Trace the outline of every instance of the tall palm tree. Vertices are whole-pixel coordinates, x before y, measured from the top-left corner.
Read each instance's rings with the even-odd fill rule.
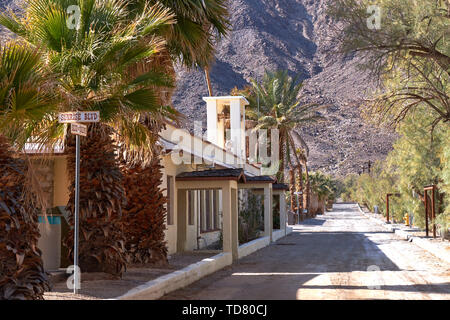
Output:
[[[206,1],[200,0],[129,0],[128,7],[131,16],[137,14],[144,8],[149,5],[160,3],[165,7],[170,9],[174,14],[176,22],[163,30],[161,34],[167,41],[167,50],[162,52],[163,58],[161,59],[167,68],[171,68],[174,75],[173,66],[165,63],[169,60],[181,62],[186,68],[197,67],[204,69],[209,94],[212,95],[212,88],[209,73],[209,69],[214,57],[215,49],[215,43],[221,38],[227,35],[231,27],[229,21],[229,14],[226,0],[210,0]],[[170,60],[166,57],[170,54]]]
[[[335,187],[334,182],[329,175],[326,175],[319,171],[318,171],[311,174],[311,191],[318,196],[319,204],[323,205],[321,209],[325,210],[325,204],[328,199],[333,199],[335,191]],[[311,213],[314,214],[316,213]]]
[[[301,162],[296,152],[296,148],[301,148],[308,152],[308,147],[297,130],[302,124],[312,122],[321,118],[317,111],[322,107],[315,104],[301,104],[299,100],[300,91],[303,85],[298,76],[290,77],[287,71],[275,71],[277,72],[266,71],[261,84],[255,80],[251,80],[252,87],[239,91],[248,99],[250,105],[247,111],[248,118],[258,121],[255,129],[279,129],[279,153],[280,164],[277,176],[278,181],[284,181],[284,172],[289,167],[294,168],[299,166]],[[259,97],[259,111],[257,107],[257,98]]]
[[[80,110],[99,110],[102,122],[89,127],[88,137],[82,139],[80,181],[83,187],[80,191],[80,267],[83,272],[102,271],[120,275],[125,270],[124,239],[122,227],[122,207],[125,199],[122,176],[117,156],[117,147],[113,139],[113,134],[122,138],[123,143],[147,145],[152,139],[152,134],[136,115],[143,112],[156,113],[172,113],[169,107],[161,108],[155,87],[171,87],[173,81],[163,73],[153,70],[142,70],[141,65],[149,60],[164,47],[165,41],[156,34],[174,22],[173,16],[168,9],[159,5],[145,7],[134,19],[130,19],[126,1],[114,0],[29,0],[25,9],[25,17],[0,16],[0,23],[32,45],[41,48],[44,52],[43,58],[52,74],[58,75],[55,88],[64,98],[57,111]],[[42,141],[50,141],[49,133],[64,132],[64,128],[54,118],[40,130]],[[74,137],[67,133],[68,170],[73,182],[74,174]],[[79,21],[74,28],[69,28],[67,9],[69,5],[78,5],[80,9]],[[74,189],[72,184],[70,200],[67,208],[73,221],[73,209]],[[71,249],[74,236],[70,233],[66,243]]]
[[[122,171],[126,188],[127,204],[124,208],[127,237],[126,245],[129,262],[140,263],[154,262],[163,263],[167,260],[167,250],[164,240],[165,218],[166,214],[165,201],[159,186],[162,182],[158,155],[160,150],[154,146],[134,153],[122,152]],[[228,14],[224,1],[220,0],[207,1],[189,0],[181,1],[165,0],[159,2],[174,14],[176,22],[165,28],[160,29],[159,35],[166,40],[166,45],[154,60],[141,66],[145,70],[150,70],[155,68],[162,68],[175,79],[174,63],[179,61],[186,67],[204,67],[210,95],[212,94],[207,68],[212,60],[214,52],[214,39],[225,35],[228,28],[227,18]],[[153,141],[157,140],[159,131],[164,127],[163,118],[142,114],[140,119],[154,134]],[[146,7],[158,2],[154,0],[132,0],[127,2],[127,9],[131,18],[141,14]],[[159,88],[160,92],[160,104],[171,104],[171,88]]]
[[[299,162],[300,163],[299,170],[300,191],[304,192],[303,193],[302,200],[302,207],[309,210],[310,198],[311,187],[310,184],[309,173],[307,161],[308,153],[308,149],[301,148],[297,148],[296,150],[296,154]],[[304,191],[303,184],[303,174],[302,165],[305,169],[305,183],[306,187]]]
[[[39,238],[38,221],[39,211],[36,200],[26,177],[28,168],[24,160],[14,155],[19,151],[27,139],[28,127],[45,116],[46,111],[55,107],[56,101],[52,95],[46,92],[46,78],[40,59],[40,52],[24,44],[11,44],[0,47],[0,262],[0,299],[42,299],[44,291],[49,289],[48,279],[43,267],[41,252],[36,246]]]

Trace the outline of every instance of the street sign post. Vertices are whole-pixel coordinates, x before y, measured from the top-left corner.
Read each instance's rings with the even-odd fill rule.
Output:
[[[75,135],[78,135],[86,137],[87,135],[87,126],[79,123],[71,123],[71,133]]]
[[[81,283],[78,264],[79,230],[79,199],[80,177],[80,136],[87,136],[87,125],[81,124],[82,123],[92,123],[99,122],[100,118],[99,111],[90,111],[86,112],[80,111],[70,112],[60,113],[58,117],[59,123],[71,123],[71,133],[75,135],[76,141],[76,148],[75,179],[75,201],[74,224],[74,294],[78,294],[78,284]]]

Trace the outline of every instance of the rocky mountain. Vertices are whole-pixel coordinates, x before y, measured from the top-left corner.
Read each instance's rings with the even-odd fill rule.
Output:
[[[222,39],[217,45],[216,57],[211,73],[214,95],[228,95],[235,86],[240,88],[247,84],[250,78],[260,79],[265,70],[288,69],[291,74],[300,74],[305,83],[302,95],[302,101],[324,104],[329,107],[323,112],[326,121],[300,128],[310,148],[309,164],[313,170],[319,169],[338,175],[362,171],[362,166],[367,166],[367,162],[384,158],[391,149],[395,135],[385,129],[373,128],[362,121],[358,108],[361,100],[374,85],[372,80],[362,71],[357,68],[358,57],[342,57],[337,53],[332,31],[336,24],[326,13],[327,6],[333,5],[333,0],[229,0],[232,30],[227,38]],[[204,73],[199,70],[188,70],[177,66],[177,89],[173,97],[173,105],[187,116],[188,122],[199,119],[206,121],[205,105],[201,98],[208,94]],[[8,5],[14,5],[15,0],[0,0],[0,11]]]
[[[301,128],[302,133],[310,148],[309,164],[313,170],[319,169],[338,175],[362,171],[362,165],[367,169],[367,162],[385,158],[391,147],[396,135],[384,129],[374,128],[368,125],[361,119],[358,107],[361,101],[374,86],[373,80],[364,72],[357,67],[359,57],[342,57],[337,53],[332,33],[336,23],[326,15],[326,7],[333,4],[333,0],[230,0],[231,21],[233,29],[227,38],[218,43],[215,63],[211,70],[211,77],[214,95],[228,95],[231,89],[236,86],[240,88],[247,84],[250,78],[261,79],[265,70],[288,69],[293,74],[300,73],[305,82],[302,97],[303,101],[324,104],[330,106],[323,113],[327,121]],[[208,95],[204,73],[200,71],[189,71],[178,67],[177,91],[173,98],[175,107],[188,116],[190,120],[206,119],[205,106],[200,97]]]
[[[14,11],[18,10],[18,8],[17,4],[19,0],[0,0],[0,12],[4,12],[9,9],[16,10]],[[5,28],[1,26],[0,27],[0,43],[4,43],[6,41],[11,37],[11,33]]]

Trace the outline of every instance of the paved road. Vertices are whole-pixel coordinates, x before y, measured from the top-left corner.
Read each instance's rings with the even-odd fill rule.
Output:
[[[204,278],[188,287],[166,295],[161,299],[223,299],[227,300],[272,299],[450,299],[450,270],[448,264],[410,242],[402,240],[362,215],[354,204],[336,204],[332,212],[306,221],[295,227],[293,233],[273,244],[208,277]]]

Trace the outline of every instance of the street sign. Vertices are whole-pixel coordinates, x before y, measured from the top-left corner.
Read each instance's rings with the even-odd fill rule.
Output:
[[[100,114],[99,111],[72,111],[74,112],[69,112],[59,113],[59,123],[88,123],[99,122],[100,118]]]
[[[86,137],[87,135],[87,126],[79,123],[71,123],[71,133],[75,135],[78,135]]]
[[[81,124],[82,123],[90,123],[99,122],[100,118],[100,114],[99,111],[75,111],[71,112],[60,113],[58,117],[59,123],[71,123],[71,133],[75,135],[76,142],[75,167],[75,196],[74,229],[74,294],[77,294],[79,289],[79,284],[81,283],[79,271],[80,269],[78,265],[79,263],[78,255],[79,239],[79,208],[80,186],[80,136],[87,136],[87,125]]]

